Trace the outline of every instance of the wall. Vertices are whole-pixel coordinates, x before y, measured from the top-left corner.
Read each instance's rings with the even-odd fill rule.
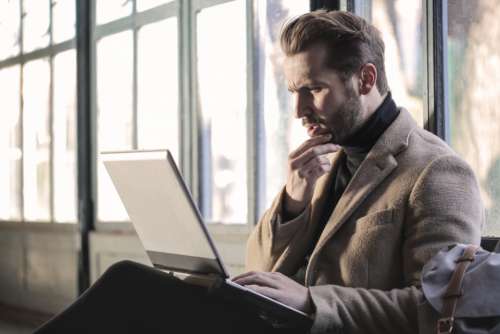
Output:
[[[76,226],[70,225],[11,223],[0,222],[0,303],[50,314],[57,313],[71,303],[77,296],[78,285],[77,278],[79,239]],[[91,278],[94,282],[110,265],[120,260],[128,259],[147,264],[149,261],[135,232],[130,229],[122,231],[95,231],[90,234]],[[245,244],[249,229],[245,226],[220,226],[214,225],[209,227],[218,249],[231,274],[234,275],[243,271]]]

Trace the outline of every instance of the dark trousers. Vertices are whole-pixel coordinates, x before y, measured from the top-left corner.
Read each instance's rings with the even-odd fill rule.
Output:
[[[68,308],[38,329],[35,334],[60,333],[107,333],[224,333],[304,333],[304,330],[284,329],[275,329],[242,303],[223,300],[205,288],[189,284],[158,270],[130,261],[124,261],[111,266],[99,280]]]

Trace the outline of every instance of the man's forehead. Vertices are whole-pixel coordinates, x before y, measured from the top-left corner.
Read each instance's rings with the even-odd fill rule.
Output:
[[[309,48],[305,51],[292,55],[286,56],[284,60],[284,72],[289,85],[294,86],[299,86],[310,83],[312,81],[323,80],[337,73],[325,66],[327,55],[326,48],[322,47],[317,48]]]

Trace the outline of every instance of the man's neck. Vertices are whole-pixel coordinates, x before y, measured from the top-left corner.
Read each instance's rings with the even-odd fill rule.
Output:
[[[362,100],[364,100],[365,110],[366,110],[365,114],[367,115],[367,120],[373,115],[382,104],[386,98],[388,94],[391,94],[389,92],[385,92],[385,93],[381,95],[378,91],[374,91],[373,94],[371,94],[367,96],[362,97]]]
[[[387,129],[397,116],[399,112],[392,98],[390,93],[386,93],[382,101],[378,103],[376,108],[362,126],[343,146],[347,154],[350,152],[368,152],[378,139],[383,132]]]

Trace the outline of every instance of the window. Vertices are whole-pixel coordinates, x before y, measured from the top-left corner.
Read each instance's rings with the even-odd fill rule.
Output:
[[[75,97],[76,93],[75,30],[74,0],[28,0],[20,1],[10,0],[0,3],[0,41],[2,45],[0,53],[0,86],[3,93],[1,120],[0,150],[7,163],[0,166],[0,219],[13,221],[54,222],[76,222],[76,114]]]
[[[60,53],[55,56],[53,62],[53,113],[52,118],[53,148],[53,191],[54,203],[57,203],[54,208],[54,217],[56,221],[76,221],[76,197],[77,192],[75,179],[76,175],[77,158],[76,127],[76,57],[75,50],[71,49]]]
[[[177,38],[177,18],[174,17],[142,27],[138,32],[138,125],[138,148],[152,149],[169,147],[175,157],[179,157],[179,130],[178,103],[178,53],[173,51],[172,46],[178,45]],[[157,43],[163,40],[169,43]]]
[[[500,14],[500,2],[493,0],[470,1],[462,0],[448,0],[448,67],[450,90],[448,97],[450,114],[451,145],[470,165],[478,177],[482,195],[486,208],[486,223],[485,235],[500,235],[500,145],[500,111],[499,107],[500,97],[500,91],[496,84],[500,79],[500,27],[497,22]]]
[[[179,159],[179,133],[178,88],[179,84],[178,61],[178,2],[170,1],[120,1],[96,0],[96,24],[94,28],[96,56],[97,152],[122,150],[167,148],[171,150],[175,159]],[[104,167],[98,157],[97,162],[98,199],[97,216],[99,222],[115,222],[128,221],[128,216]]]
[[[425,74],[426,70],[425,37],[426,30],[425,15],[425,0],[412,1],[396,0],[392,1],[376,0],[368,0],[363,2],[362,12],[365,18],[380,30],[385,44],[385,68],[390,90],[397,105],[406,108],[413,116],[416,122],[422,126],[424,122],[424,106],[426,98],[426,79]]]
[[[20,99],[20,65],[15,65],[9,67],[0,69],[0,90],[2,93],[2,111],[0,114],[0,156],[2,156],[2,162],[0,165],[0,220],[20,220],[22,215],[21,198],[21,165],[22,161],[21,134]]]
[[[247,133],[246,128],[247,98],[246,19],[245,0],[236,0],[205,8],[199,9],[196,14],[196,53],[197,57],[196,70],[198,81],[199,113],[201,117],[201,194],[200,198],[202,212],[208,221],[231,223],[245,223],[247,219]],[[220,23],[221,16],[225,18],[223,24]]]
[[[0,2],[0,45],[3,45],[0,49],[0,59],[5,59],[19,54],[20,50],[20,21],[21,17],[20,12],[20,1],[11,0],[9,1],[4,1]]]
[[[258,5],[258,20],[260,29],[259,42],[259,74],[262,75],[258,79],[261,84],[261,92],[259,96],[262,108],[259,112],[263,115],[263,127],[262,132],[263,144],[258,146],[263,159],[262,172],[263,187],[259,197],[262,202],[258,216],[263,215],[263,209],[267,208],[286,182],[288,154],[308,138],[300,122],[293,117],[291,95],[288,91],[283,71],[282,63],[284,56],[281,50],[279,39],[280,30],[285,22],[294,17],[309,11],[309,5],[308,1],[287,0],[283,1],[269,1],[259,0]]]
[[[310,1],[280,0],[95,0],[93,36],[95,106],[97,151],[170,148],[206,220],[212,223],[237,224],[254,223],[285,183],[287,154],[307,138],[304,130],[294,118],[282,68],[283,57],[279,45],[279,31],[286,20],[309,10]],[[76,151],[76,96],[75,0],[7,0],[0,3],[0,88],[5,91],[0,118],[0,153],[7,159],[0,166],[0,220],[77,222]],[[489,82],[495,82],[499,56],[495,18],[499,7],[494,0],[448,0],[447,55],[449,90],[446,94],[450,109],[450,144],[471,165],[478,176],[487,210],[487,234],[500,234],[499,152],[495,149],[500,123],[497,108],[499,95]],[[379,28],[385,41],[386,71],[391,90],[398,105],[406,107],[422,127],[436,88],[428,82],[427,65],[435,51],[427,40],[430,0],[408,1],[363,0],[340,2],[359,6],[356,10]],[[95,162],[97,173],[97,217],[99,222],[121,222],[129,219],[97,155]]]
[[[47,59],[40,59],[29,62],[23,66],[24,79],[22,88],[23,100],[23,151],[24,155],[23,164],[23,183],[24,217],[30,221],[49,221],[51,217],[50,198],[51,186],[51,141],[49,97],[50,75],[50,67]]]
[[[155,149],[168,148],[173,151],[198,202],[204,218],[210,223],[243,224],[253,221],[257,205],[260,210],[255,216],[260,215],[265,205],[253,203],[265,197],[267,206],[283,184],[286,176],[286,160],[289,150],[305,140],[305,133],[297,120],[293,121],[289,105],[290,98],[281,68],[282,59],[277,38],[282,24],[288,18],[308,11],[310,3],[293,1],[259,1],[251,6],[243,0],[178,1],[149,2],[96,2],[96,40],[98,151],[136,149]],[[128,217],[103,166],[98,161],[98,218],[100,222],[128,221]],[[253,141],[255,135],[252,123],[256,114],[262,115],[265,144]],[[250,157],[253,150],[264,163],[256,166]],[[262,187],[255,189],[248,185],[257,178]],[[277,146],[279,154],[264,149],[270,145]],[[262,103],[256,106],[248,102],[262,97]],[[249,58],[254,48],[258,50],[257,59]],[[181,14],[187,11],[189,19],[180,20]],[[189,56],[179,59],[180,52]],[[188,82],[189,89],[183,88],[183,83]],[[221,17],[225,17],[224,24],[219,23]],[[256,26],[249,24],[255,18]],[[258,91],[252,89],[254,83]]]

